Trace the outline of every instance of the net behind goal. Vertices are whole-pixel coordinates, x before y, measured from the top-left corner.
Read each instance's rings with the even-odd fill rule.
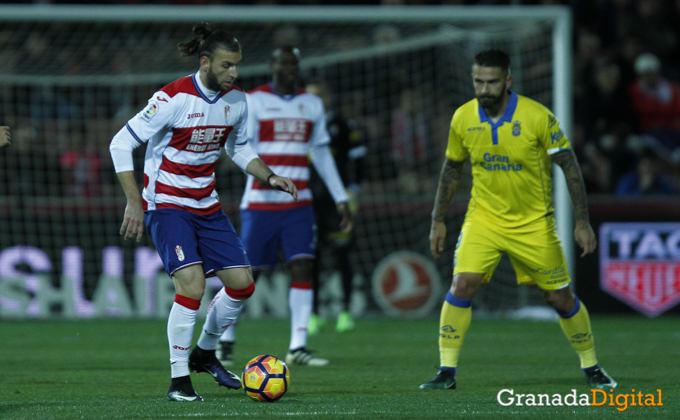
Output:
[[[330,7],[280,8],[217,7],[44,7],[0,6],[0,124],[12,126],[13,146],[0,150],[0,317],[61,315],[70,316],[162,316],[168,305],[168,292],[148,235],[141,245],[123,242],[117,234],[125,202],[108,153],[109,141],[161,86],[197,70],[196,58],[180,58],[175,45],[189,34],[194,23],[206,20],[235,34],[244,51],[237,84],[247,91],[269,81],[268,59],[273,48],[283,45],[297,45],[302,53],[303,82],[325,82],[334,94],[334,110],[358,123],[367,138],[368,152],[355,233],[357,247],[353,256],[360,303],[355,311],[376,310],[369,283],[378,262],[395,251],[410,250],[428,257],[430,214],[445,147],[450,119],[456,108],[473,97],[469,72],[474,53],[489,47],[500,47],[511,55],[515,90],[553,109],[568,132],[569,119],[568,12],[561,8],[428,8]],[[507,261],[501,263],[490,286],[483,288],[475,304],[488,313],[497,314],[542,302],[534,289],[516,287],[514,272]],[[437,264],[444,291],[449,287],[453,251],[471,187],[469,168],[449,213],[447,250]],[[245,177],[226,158],[219,169],[217,187],[226,212],[238,227],[238,206]],[[327,288],[322,299],[327,308],[334,308],[336,288]],[[322,257],[323,276],[333,277],[330,253]],[[142,147],[135,152],[137,169],[142,167]],[[258,315],[279,314],[265,308]],[[564,243],[569,259],[570,243]]]

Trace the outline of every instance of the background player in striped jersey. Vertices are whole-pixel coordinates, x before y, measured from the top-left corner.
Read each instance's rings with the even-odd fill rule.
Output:
[[[312,284],[313,261],[315,257],[314,217],[309,179],[308,156],[311,152],[313,164],[328,188],[342,217],[339,229],[350,233],[353,223],[346,193],[329,148],[330,138],[327,132],[324,107],[320,99],[298,87],[300,53],[295,47],[280,47],[273,52],[270,62],[273,77],[271,82],[248,93],[248,133],[250,142],[261,157],[275,172],[291,178],[299,190],[299,202],[249,175],[241,204],[242,228],[241,234],[256,278],[262,269],[274,267],[277,261],[277,251],[282,248],[286,263],[290,266],[292,278],[289,300],[291,315],[291,338],[286,363],[321,367],[329,361],[315,356],[306,349],[308,323],[311,315],[313,295]],[[223,345],[222,357],[228,360],[235,337],[234,326],[231,326],[222,337]]]
[[[546,302],[558,312],[561,327],[580,359],[582,368],[590,385],[599,388],[614,388],[617,384],[600,367],[596,357],[589,316],[586,307],[573,293],[569,286],[571,282],[562,248],[556,232],[552,199],[551,163],[555,162],[564,171],[575,214],[575,240],[583,249],[582,257],[592,253],[598,245],[589,220],[585,188],[580,169],[570,143],[553,114],[542,105],[511,90],[510,58],[503,51],[492,49],[476,54],[472,71],[472,78],[476,98],[458,107],[452,119],[445,161],[441,173],[433,211],[430,238],[431,252],[436,259],[442,252],[447,231],[443,219],[461,178],[464,162],[469,156],[472,166],[473,186],[469,205],[455,251],[453,281],[442,308],[439,334],[440,370],[430,382],[421,385],[420,389],[452,389],[456,387],[455,377],[459,354],[471,320],[472,299],[482,283],[489,281],[503,253],[507,253],[516,272],[518,283],[537,284]]]
[[[246,137],[247,104],[245,93],[233,85],[241,57],[241,46],[235,38],[223,30],[212,31],[207,23],[194,25],[193,37],[177,46],[184,55],[198,55],[200,67],[196,73],[171,83],[155,93],[143,110],[130,120],[113,138],[110,148],[115,168],[128,200],[120,232],[125,238],[140,241],[146,224],[166,269],[175,284],[176,296],[169,317],[167,330],[170,350],[171,384],[167,396],[170,401],[203,401],[194,390],[189,376],[190,370],[209,373],[220,385],[236,389],[241,387],[239,376],[225,370],[214,354],[220,335],[237,316],[244,302],[255,290],[249,262],[240,239],[222,209],[215,187],[215,168],[223,147],[238,166],[262,183],[291,197],[291,201],[297,201],[297,188],[288,178],[276,176],[251,148]],[[205,287],[205,277],[217,275],[225,287],[219,291],[211,303],[203,329],[196,345],[190,353],[196,315]],[[132,150],[147,142],[144,170],[144,188],[140,196],[134,176]]]

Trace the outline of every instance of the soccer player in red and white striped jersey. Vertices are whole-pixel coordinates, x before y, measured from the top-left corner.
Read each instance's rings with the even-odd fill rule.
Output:
[[[298,86],[300,54],[297,48],[281,47],[274,51],[270,62],[273,81],[248,93],[248,123],[249,141],[260,157],[276,173],[290,178],[300,191],[298,201],[249,175],[241,204],[242,229],[241,234],[256,278],[262,269],[275,267],[278,249],[282,249],[285,259],[291,270],[292,278],[289,300],[291,315],[291,338],[286,363],[319,366],[327,364],[328,360],[314,356],[306,349],[308,323],[311,315],[313,298],[312,279],[315,254],[314,217],[311,191],[309,187],[309,168],[308,157],[310,153],[315,168],[328,188],[342,217],[340,228],[346,232],[351,231],[353,222],[348,203],[349,200],[329,148],[330,138],[327,131],[324,107],[320,98],[307,93]],[[228,357],[235,335],[233,326],[222,336],[222,357]]]
[[[226,370],[215,357],[215,348],[222,333],[236,318],[245,300],[254,292],[254,284],[250,264],[241,241],[221,207],[215,187],[215,171],[222,147],[239,167],[256,179],[296,201],[297,189],[290,179],[276,175],[256,154],[248,143],[246,133],[247,105],[245,92],[233,85],[241,57],[240,43],[224,30],[211,31],[209,24],[195,24],[193,38],[177,45],[184,55],[198,55],[200,67],[196,73],[173,82],[154,94],[145,108],[128,122],[113,138],[110,149],[117,174],[127,197],[127,205],[121,231],[126,239],[141,239],[144,222],[148,227],[166,270],[175,283],[176,297],[169,316],[168,327],[172,381],[167,396],[170,401],[203,401],[193,388],[189,376],[190,370],[209,373],[221,385],[236,389],[242,387],[238,376]],[[205,276],[217,275],[225,287],[219,291],[211,303],[203,329],[194,350],[190,352],[196,315],[205,287]],[[144,188],[140,195],[135,181],[132,150],[145,143]]]

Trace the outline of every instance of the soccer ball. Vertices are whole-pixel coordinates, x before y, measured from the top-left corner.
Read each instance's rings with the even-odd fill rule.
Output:
[[[281,398],[286,392],[289,386],[290,376],[288,367],[282,360],[270,355],[260,355],[250,360],[246,365],[242,373],[242,381],[245,393],[251,398],[256,401],[273,402]]]

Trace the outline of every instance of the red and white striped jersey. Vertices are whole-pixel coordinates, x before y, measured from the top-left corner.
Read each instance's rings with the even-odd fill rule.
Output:
[[[181,209],[204,215],[211,214],[220,210],[219,198],[215,188],[216,181],[215,172],[222,147],[247,146],[246,124],[247,108],[245,92],[235,87],[226,92],[211,91],[204,87],[197,73],[171,83],[154,94],[145,108],[128,122],[126,126],[118,135],[125,135],[125,129],[140,144],[148,142],[144,167],[144,188],[142,194],[145,210],[172,208]]]
[[[295,202],[290,194],[274,189],[255,180],[253,176],[249,175],[240,208],[256,210],[283,210],[311,204],[312,196],[309,186],[309,161],[308,156],[312,147],[327,145],[331,141],[326,129],[325,111],[321,99],[298,88],[296,95],[284,96],[277,93],[271,83],[257,88],[247,94],[248,108],[248,135],[250,144],[257,154],[277,175],[290,178],[298,189],[298,202]]]

